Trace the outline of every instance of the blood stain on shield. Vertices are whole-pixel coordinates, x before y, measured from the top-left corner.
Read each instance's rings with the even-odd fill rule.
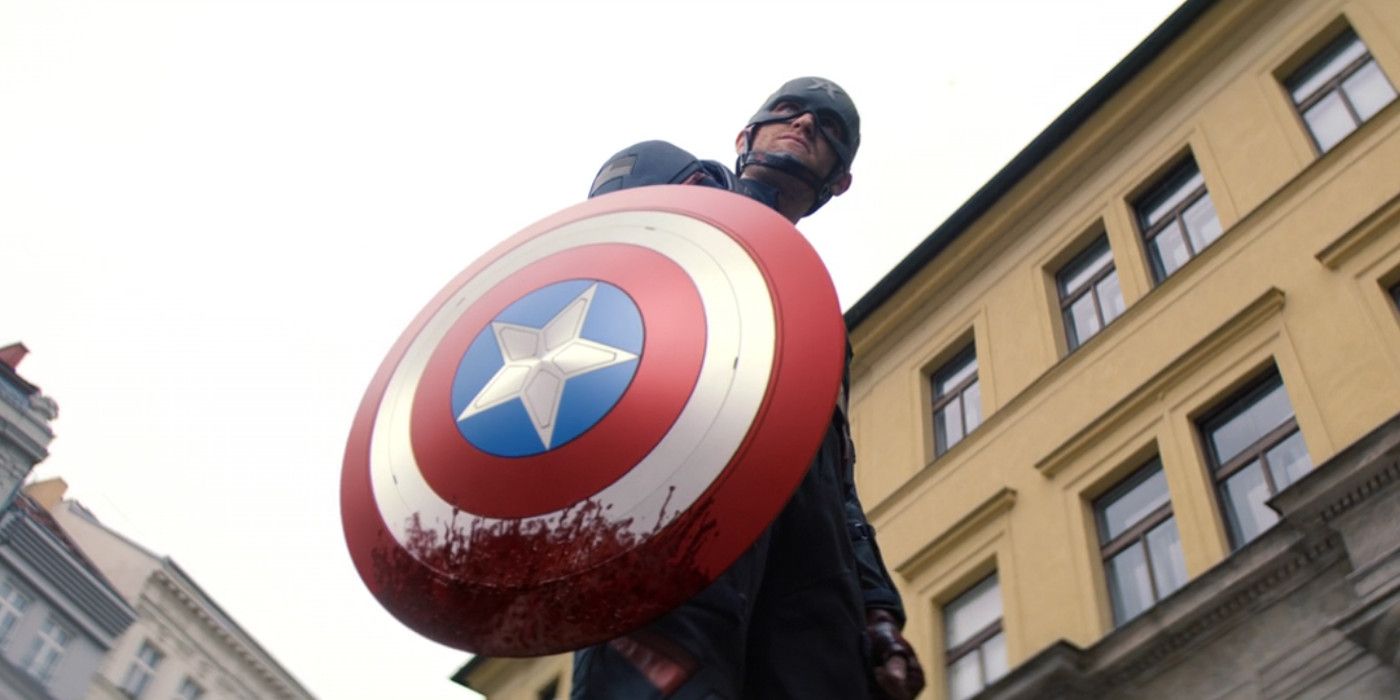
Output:
[[[380,600],[393,603],[406,617],[420,621],[419,632],[441,640],[461,640],[464,636],[485,642],[477,652],[500,656],[549,654],[578,647],[577,643],[552,648],[550,638],[579,640],[590,631],[613,628],[623,605],[628,619],[657,617],[681,602],[677,592],[700,590],[716,573],[702,571],[696,554],[714,533],[715,523],[710,519],[685,518],[645,533],[630,531],[631,520],[610,521],[594,499],[570,508],[552,529],[537,522],[510,520],[464,528],[455,521],[438,528],[424,526],[415,516],[406,524],[407,542],[383,542],[373,552]],[[585,573],[571,567],[585,561],[603,562]],[[495,579],[496,585],[468,585],[462,582]],[[447,574],[422,574],[424,567]]]

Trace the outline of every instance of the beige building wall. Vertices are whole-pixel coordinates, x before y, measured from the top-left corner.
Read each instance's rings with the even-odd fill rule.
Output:
[[[567,654],[535,658],[511,658],[477,657],[467,663],[453,676],[454,681],[477,690],[491,700],[561,700],[568,697],[571,690],[572,656]]]
[[[910,614],[906,632],[929,672],[924,698],[946,698],[943,611],[949,601],[992,572],[997,572],[1010,668],[1072,648],[1090,649],[1115,630],[1092,501],[1155,455],[1161,457],[1188,578],[1206,582],[1184,598],[1199,608],[1227,598],[1226,583],[1255,574],[1220,573],[1232,550],[1197,421],[1272,366],[1282,379],[1313,465],[1323,466],[1400,414],[1400,315],[1388,290],[1400,280],[1400,101],[1393,102],[1326,154],[1317,149],[1282,82],[1347,25],[1363,40],[1392,85],[1400,84],[1400,4],[1390,0],[1221,0],[1211,6],[921,269],[861,317],[853,329],[852,411],[860,491]],[[1133,202],[1188,153],[1198,165],[1224,231],[1217,240],[1165,281],[1155,282]],[[1127,310],[1073,352],[1066,338],[1055,274],[1099,234],[1109,241]],[[931,375],[971,343],[976,350],[983,422],[966,439],[935,457]],[[567,694],[567,656],[537,660],[479,659],[457,675],[493,700],[531,700],[557,674]],[[1400,546],[1400,529],[1376,538]],[[1111,682],[1084,697],[1103,697]]]
[[[1361,37],[1393,84],[1400,78],[1400,5],[1386,0],[1236,0],[1218,3],[952,244],[854,329],[853,420],[860,457],[859,484],[889,564],[898,572],[910,615],[909,635],[931,672],[929,697],[944,696],[942,606],[988,572],[999,572],[1009,659],[1012,667],[1062,639],[1087,648],[1114,629],[1091,501],[1155,454],[1161,455],[1189,576],[1194,578],[1229,557],[1230,547],[1196,421],[1271,364],[1282,377],[1313,464],[1320,465],[1400,412],[1400,318],[1387,291],[1400,273],[1400,121],[1394,102],[1329,152],[1319,155],[1281,82],[1345,23]],[[1188,151],[1199,165],[1224,230],[1219,239],[1165,281],[1154,284],[1132,202]],[[1099,232],[1108,236],[1127,308],[1123,315],[1072,353],[1068,350],[1054,273]],[[970,342],[976,344],[983,424],[935,459],[930,374]]]

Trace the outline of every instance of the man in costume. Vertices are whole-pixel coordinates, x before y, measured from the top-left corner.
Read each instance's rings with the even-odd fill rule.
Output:
[[[687,603],[639,631],[576,653],[572,697],[576,700],[654,698],[682,700],[798,698],[805,699],[913,698],[924,685],[923,673],[912,649],[900,633],[905,614],[854,489],[854,453],[847,423],[844,379],[841,395],[819,449],[799,487],[774,523],[720,578]],[[808,77],[790,81],[769,97],[736,138],[737,164],[734,172],[715,161],[703,161],[669,143],[651,140],[623,150],[603,165],[590,190],[590,197],[621,189],[658,184],[688,184],[723,188],[749,196],[796,223],[851,186],[850,164],[861,142],[859,116],[849,96],[830,80]]]

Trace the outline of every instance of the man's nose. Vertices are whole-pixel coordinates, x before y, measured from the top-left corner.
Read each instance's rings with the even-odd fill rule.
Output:
[[[810,112],[803,112],[795,117],[791,123],[803,129],[809,134],[814,134],[816,127],[815,116]]]

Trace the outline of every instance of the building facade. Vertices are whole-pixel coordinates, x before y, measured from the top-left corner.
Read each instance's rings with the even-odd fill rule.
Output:
[[[856,355],[852,395],[862,492],[911,609],[908,633],[927,663],[931,697],[1392,697],[1399,686],[1395,638],[1400,610],[1400,495],[1395,486],[1400,409],[1400,208],[1399,5],[1381,0],[1223,0],[1188,3],[847,314]]]
[[[135,612],[47,512],[17,490],[36,464],[46,458],[54,434],[48,424],[57,417],[57,404],[16,371],[28,351],[24,344],[14,343],[0,348],[0,697],[22,700],[78,700],[84,697],[103,660],[119,636],[134,622]]]
[[[8,506],[25,478],[37,463],[47,457],[49,445],[54,436],[49,423],[57,417],[57,404],[41,392],[39,388],[18,374],[17,367],[29,351],[22,343],[13,343],[0,348],[0,511]]]
[[[926,698],[1158,698],[1393,697],[1400,686],[1400,185],[1400,5],[1390,0],[1190,0],[1056,121],[846,313],[853,347],[851,406],[860,491],[910,614],[906,632],[928,671]],[[474,659],[457,677],[494,700],[537,700],[556,683],[567,692],[567,659],[549,660]]]
[[[305,700],[313,696],[214,601],[170,558],[154,554],[106,526],[75,500],[65,499],[66,483],[53,479],[29,485],[25,491],[54,517],[91,558],[136,613],[136,620],[115,642],[103,659],[98,673],[84,688],[84,697],[93,700]]]
[[[105,658],[123,632],[131,625],[137,614],[44,509],[21,494],[0,515],[0,697],[22,700],[82,700]]]

